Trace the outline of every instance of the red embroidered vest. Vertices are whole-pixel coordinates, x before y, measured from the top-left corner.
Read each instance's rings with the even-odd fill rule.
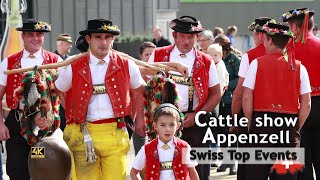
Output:
[[[157,148],[158,142],[158,137],[145,145],[146,164],[145,179],[151,180],[150,179],[158,180],[160,176],[160,165],[158,152]],[[174,157],[172,163],[172,169],[174,173],[175,177],[175,179],[183,179],[188,180],[190,179],[189,174],[189,172],[186,164],[182,164],[182,148],[187,148],[188,144],[184,141],[175,137],[173,141],[176,147],[175,146]]]
[[[295,44],[295,58],[300,61],[306,68],[307,69],[310,80],[311,89],[312,89],[311,95],[314,96],[320,96],[320,59],[319,61],[320,53],[320,38],[314,36],[310,31],[307,35],[306,44],[296,43]]]
[[[282,53],[273,53],[262,57],[258,57],[258,66],[257,70],[255,87],[254,92],[254,111],[271,112],[285,113],[292,114],[297,114],[299,108],[300,84],[300,61],[295,61],[295,70],[292,70],[284,58]]]
[[[260,43],[258,46],[248,51],[247,52],[249,63],[250,65],[252,61],[257,58],[262,56],[266,55],[266,50],[263,44],[264,43]]]
[[[20,74],[12,74],[7,76],[6,95],[6,100],[7,104],[10,109],[16,109],[19,103],[19,101],[13,96],[14,92],[14,91],[20,84],[22,76],[22,73],[18,73]],[[8,66],[7,68],[8,70],[21,68],[21,59],[23,54],[23,50],[19,52],[12,55],[8,56]],[[46,51],[47,50],[42,49],[43,60],[43,64],[57,63],[58,59],[59,56],[54,53]]]
[[[206,102],[208,98],[208,89],[209,75],[209,71],[211,63],[211,57],[196,49],[195,50],[195,59],[193,75],[193,81],[194,85],[199,97],[199,104],[197,108],[196,106],[196,112],[200,110]],[[154,62],[170,62],[170,53],[173,49],[175,45],[170,45],[172,46],[167,46],[159,48],[156,48],[154,56]],[[188,97],[184,97],[182,98],[186,98]]]
[[[127,115],[131,114],[130,91],[130,76],[129,71],[128,60],[123,58],[118,55],[114,51],[110,51],[110,61],[108,66],[106,75],[105,80],[106,91],[110,98],[115,117],[123,117]],[[90,68],[89,63],[90,60],[89,55],[83,57],[72,64],[72,91],[70,101],[71,99],[71,121],[77,123],[81,123],[85,121],[89,102],[93,92],[93,88]]]

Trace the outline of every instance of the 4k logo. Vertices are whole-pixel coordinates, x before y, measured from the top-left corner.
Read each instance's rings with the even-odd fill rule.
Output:
[[[44,158],[45,156],[45,148],[43,147],[31,147],[31,158]]]

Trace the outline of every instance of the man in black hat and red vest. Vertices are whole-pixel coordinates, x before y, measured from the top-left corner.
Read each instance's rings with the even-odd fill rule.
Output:
[[[0,69],[0,100],[2,101],[4,94],[6,94],[6,101],[7,105],[11,110],[4,123],[2,120],[4,118],[1,110],[0,113],[0,141],[6,141],[7,158],[6,171],[10,179],[28,180],[30,179],[28,171],[28,156],[30,149],[30,147],[20,133],[21,130],[19,121],[20,121],[17,109],[21,109],[19,102],[13,95],[16,88],[20,85],[22,74],[5,75],[3,70],[31,67],[43,64],[55,63],[63,60],[57,55],[47,51],[42,48],[44,41],[44,33],[52,31],[50,25],[45,22],[37,21],[30,19],[23,23],[22,27],[15,29],[22,32],[21,36],[24,43],[24,49],[17,53],[10,55],[1,62]],[[0,105],[0,109],[2,109],[2,105]]]
[[[187,141],[192,147],[209,147],[209,144],[202,144],[202,142],[206,128],[199,128],[195,123],[195,116],[198,111],[204,111],[211,112],[220,101],[221,95],[219,81],[214,63],[212,63],[211,57],[199,51],[194,47],[198,37],[198,33],[203,31],[201,24],[194,17],[188,16],[182,16],[177,19],[172,20],[169,25],[174,31],[172,34],[174,38],[174,45],[158,48],[155,51],[150,57],[149,62],[175,62],[182,63],[188,67],[190,76],[188,77],[187,82],[179,73],[173,72],[169,72],[169,77],[176,81],[179,94],[181,97],[179,104],[180,111],[185,114],[184,123],[184,128],[182,132],[182,139]],[[210,169],[210,165],[198,165],[196,168],[200,178],[204,180],[209,179]],[[203,117],[201,120],[206,120]]]
[[[295,57],[305,66],[309,74],[311,87],[311,104],[312,108],[309,116],[302,130],[301,139],[301,147],[305,147],[305,167],[302,173],[298,175],[298,179],[305,180],[313,180],[313,168],[314,168],[317,179],[320,179],[320,143],[314,137],[320,137],[320,114],[319,110],[320,104],[320,60],[319,62],[320,52],[319,50],[320,46],[320,40],[318,37],[314,36],[312,32],[314,24],[314,20],[313,15],[316,13],[306,8],[297,9],[291,10],[283,14],[281,18],[284,22],[288,22],[289,28],[294,34],[296,38],[294,42]]]
[[[263,44],[264,38],[265,40],[266,35],[265,31],[262,30],[263,25],[267,24],[269,22],[275,22],[275,20],[267,17],[256,18],[251,24],[248,28],[249,30],[253,31],[253,36],[256,47],[246,52],[242,57],[241,61],[238,76],[239,74],[239,80],[236,88],[234,92],[234,95],[232,103],[232,113],[235,114],[239,114],[241,110],[242,103],[242,97],[243,89],[242,85],[250,64],[252,61],[258,57],[263,56],[266,54],[265,48]]]
[[[243,116],[242,107],[242,103],[243,85],[242,87],[247,72],[249,68],[250,63],[255,59],[258,57],[263,56],[266,54],[265,48],[263,44],[263,42],[266,37],[266,32],[262,29],[263,25],[267,24],[269,22],[275,22],[275,20],[267,17],[261,17],[256,19],[255,20],[255,21],[251,23],[248,27],[249,30],[253,31],[253,36],[256,47],[246,52],[242,57],[238,74],[239,78],[236,89],[235,89],[232,100],[232,111],[233,117],[234,117],[236,113],[239,119]],[[245,165],[243,164],[238,164],[237,175],[237,179],[240,180],[244,180],[246,179],[245,174]],[[241,134],[242,133],[247,133],[247,128],[243,127],[245,128],[238,127],[237,129],[237,133]],[[246,145],[244,144],[238,144],[239,147],[243,147]],[[235,131],[235,128],[232,128],[231,131]]]
[[[244,88],[243,97],[243,110],[246,117],[249,121],[249,134],[276,134],[279,138],[280,131],[289,131],[289,142],[285,143],[280,142],[264,144],[260,143],[256,144],[251,144],[252,147],[299,147],[300,136],[299,133],[310,111],[310,94],[311,90],[307,71],[300,61],[295,60],[292,54],[286,55],[285,48],[289,40],[293,35],[288,26],[273,23],[269,23],[262,28],[268,34],[264,41],[264,46],[266,50],[266,55],[253,60],[251,63],[243,84]],[[297,174],[288,173],[284,175],[280,175],[274,172],[270,174],[270,169],[272,165],[264,164],[259,165],[246,165],[246,180],[267,180],[269,176],[270,180],[279,179],[288,179],[293,180],[297,178]],[[298,118],[296,125],[287,126],[286,124],[281,127],[259,126],[256,120],[258,118],[264,118],[265,115],[273,119],[280,118]]]
[[[116,51],[112,50],[112,45],[116,36],[120,34],[119,28],[110,21],[103,19],[88,20],[87,29],[79,32],[80,35],[84,36],[89,46],[90,51],[82,55],[70,65],[62,69],[55,84],[58,91],[65,92],[72,88],[72,92],[67,99],[71,100],[70,107],[66,107],[66,110],[70,109],[70,115],[64,133],[64,138],[73,154],[76,177],[78,180],[97,179],[125,179],[126,175],[126,155],[129,149],[129,140],[124,117],[131,114],[131,110],[130,89],[142,97],[145,89],[145,83],[141,76],[139,69],[133,62],[120,56]],[[135,123],[135,132],[141,136],[145,136],[145,131],[143,117],[143,101],[136,101],[136,105],[139,110]]]

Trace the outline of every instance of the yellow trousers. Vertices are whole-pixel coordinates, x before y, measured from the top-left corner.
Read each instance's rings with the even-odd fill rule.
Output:
[[[82,133],[80,130],[80,125],[76,124],[68,124],[65,129],[64,134],[64,138],[69,147],[72,152],[74,160],[74,166],[75,174],[73,171],[73,179],[82,180],[115,180],[113,179],[121,180],[125,180],[126,176],[126,155],[129,149],[129,142],[128,133],[120,129],[117,129],[116,123],[96,124],[87,123],[87,127],[89,131],[90,135],[93,140],[95,152],[97,156],[97,159],[95,163],[86,163],[86,156]],[[76,173],[76,179],[74,176]]]

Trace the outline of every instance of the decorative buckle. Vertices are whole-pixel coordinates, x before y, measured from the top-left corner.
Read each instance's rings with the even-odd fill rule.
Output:
[[[172,169],[172,161],[167,161],[165,162],[161,162],[160,164],[161,170],[167,170]]]

